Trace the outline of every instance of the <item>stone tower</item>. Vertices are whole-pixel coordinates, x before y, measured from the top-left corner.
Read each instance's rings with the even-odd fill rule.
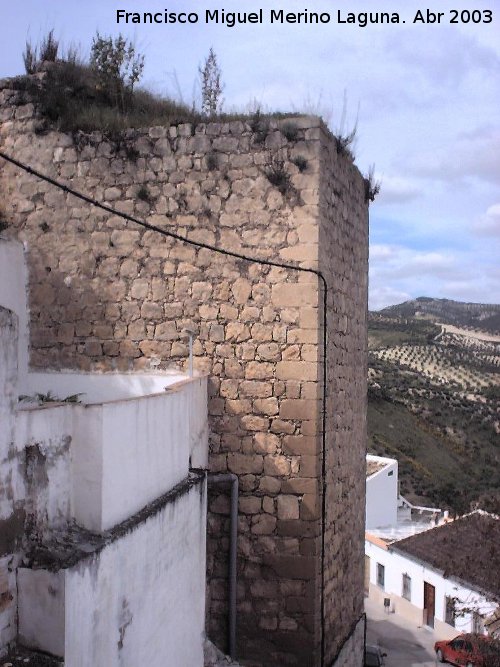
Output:
[[[26,242],[30,275],[31,365],[38,368],[132,369],[186,365],[188,351],[185,328],[195,326],[194,368],[210,373],[210,470],[236,472],[240,482],[238,553],[238,656],[269,667],[291,665],[316,667],[323,664],[362,665],[363,562],[366,414],[366,334],[368,242],[368,209],[364,178],[318,117],[302,117],[268,121],[257,133],[251,120],[151,128],[130,132],[117,144],[97,132],[75,138],[55,131],[41,131],[36,106],[6,80],[0,91],[0,149],[34,168],[116,209],[189,239],[262,260],[321,272],[328,285],[326,321],[326,388],[323,382],[323,287],[316,274],[239,259],[171,239],[106,213],[2,161],[0,180],[2,214],[10,224],[6,234]],[[207,634],[224,647],[227,610],[228,497],[219,490],[210,497],[208,523]],[[326,431],[323,439],[324,388],[326,392]]]

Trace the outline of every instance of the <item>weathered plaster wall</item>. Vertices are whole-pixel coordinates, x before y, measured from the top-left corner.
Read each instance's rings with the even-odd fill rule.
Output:
[[[19,637],[25,646],[40,649],[65,658],[65,667],[86,667],[90,665],[105,665],[109,667],[135,667],[141,664],[157,667],[167,664],[191,667],[201,667],[203,663],[206,537],[206,480],[202,477],[182,486],[171,498],[139,521],[132,517],[130,527],[119,528],[116,536],[111,535],[103,548],[72,566],[54,570],[21,568],[19,572]]]
[[[24,515],[18,501],[20,478],[17,453],[14,444],[14,407],[17,397],[17,360],[18,338],[17,318],[13,312],[0,306],[0,655],[3,647],[16,636],[16,609],[17,599],[15,579],[15,568],[17,564],[15,553],[21,536],[24,519]]]
[[[159,394],[86,405],[71,403],[46,404],[42,406],[27,404],[17,412],[15,441],[17,450],[25,453],[25,511],[30,517],[32,530],[41,540],[53,531],[62,530],[72,519],[85,528],[98,532],[109,529],[127,518],[183,480],[188,474],[190,458],[197,458],[206,465],[207,450],[206,377],[186,378]],[[56,396],[59,377],[55,374],[46,374],[40,385],[45,393],[50,389]],[[109,379],[111,384],[118,387],[127,380],[128,375],[118,374]],[[73,392],[78,389],[80,379],[75,373]],[[161,376],[156,375],[156,382],[161,386]],[[90,382],[89,376],[84,376],[84,381]]]
[[[65,623],[66,627],[65,660],[66,667],[86,667],[91,664],[113,667],[134,667],[143,664],[153,667],[163,667],[167,658],[170,665],[201,667],[203,663],[203,637],[204,627],[206,532],[206,482],[201,481],[134,529],[108,546],[95,557],[83,561],[65,573]]]
[[[16,448],[23,453],[24,463],[25,502],[24,506],[32,538],[42,539],[54,531],[65,529],[72,518],[72,462],[71,449],[73,430],[73,413],[76,406],[64,405],[53,407],[48,406],[18,411],[16,417]]]
[[[160,362],[162,366],[186,365],[187,348],[184,328],[194,323],[198,331],[194,345],[195,367],[210,373],[211,470],[234,472],[240,476],[239,565],[238,597],[240,652],[267,665],[316,665],[319,660],[321,559],[320,455],[321,451],[321,295],[315,275],[231,259],[129,225],[6,166],[0,180],[0,189],[10,206],[11,234],[28,241],[32,332],[31,362],[37,367],[58,367],[138,369]],[[335,655],[362,610],[365,424],[367,212],[363,179],[348,157],[337,153],[335,141],[317,118],[294,118],[295,137],[289,140],[279,129],[283,122],[271,121],[262,133],[243,121],[153,128],[130,134],[120,152],[96,132],[78,150],[71,137],[53,132],[34,134],[37,121],[29,104],[15,106],[17,91],[0,91],[3,106],[0,142],[4,149],[35,167],[112,206],[187,237],[260,258],[323,270],[330,285],[328,331],[328,485],[326,598],[328,655]],[[227,609],[226,595],[228,504],[225,494],[210,498],[208,562],[209,581],[208,634],[223,643]],[[290,184],[282,193],[265,175],[281,159]],[[308,161],[302,174],[292,160],[300,155]]]
[[[39,569],[35,570],[21,567],[18,571],[19,613],[19,642],[24,646],[44,651],[59,657],[64,656],[65,640],[65,570],[54,572]]]
[[[29,316],[27,302],[27,270],[23,246],[19,243],[10,242],[2,238],[0,242],[0,305],[14,312],[18,319],[18,348],[17,352],[19,383],[20,388],[24,389],[25,381],[28,365],[28,347],[29,343],[28,320]]]

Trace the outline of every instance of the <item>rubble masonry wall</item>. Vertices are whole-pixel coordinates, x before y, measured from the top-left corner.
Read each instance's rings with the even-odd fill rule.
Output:
[[[315,275],[238,260],[166,238],[99,210],[12,167],[1,164],[0,195],[10,226],[7,234],[28,243],[32,367],[139,370],[153,365],[186,367],[188,350],[184,328],[195,325],[194,368],[209,373],[210,470],[235,472],[240,480],[238,559],[238,654],[267,665],[318,665],[320,640],[321,504],[322,292]],[[327,654],[334,658],[362,611],[363,571],[367,250],[367,208],[363,178],[349,157],[337,152],[335,141],[318,118],[305,117],[269,122],[265,132],[256,132],[249,121],[151,128],[132,132],[117,146],[98,133],[75,139],[54,131],[40,133],[35,108],[8,86],[0,91],[0,144],[5,152],[100,201],[185,237],[258,258],[322,270],[329,285],[328,324],[327,516],[325,588]],[[227,606],[228,496],[209,494],[208,547],[207,634],[224,646]],[[307,162],[303,173],[292,161],[299,156]],[[285,121],[294,131],[280,132]],[[279,174],[273,186],[267,175]]]

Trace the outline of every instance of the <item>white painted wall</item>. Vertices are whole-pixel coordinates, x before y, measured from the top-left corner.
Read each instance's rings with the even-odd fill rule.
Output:
[[[22,244],[14,241],[8,241],[1,239],[0,244],[0,306],[11,310],[17,315],[19,336],[18,341],[18,363],[19,383],[20,387],[24,387],[28,364],[29,333],[28,328],[27,289],[27,272],[24,255],[24,249]]]
[[[102,506],[101,529],[105,530],[124,520],[158,497],[165,493],[187,476],[189,467],[189,396],[180,391],[160,395],[89,407],[86,412],[102,410]]]
[[[71,502],[73,516],[79,525],[98,532],[102,525],[103,464],[103,453],[102,432],[103,410],[99,407],[92,409],[85,409],[81,406],[73,406],[73,438],[71,450],[72,462],[72,491]]]
[[[13,552],[16,529],[22,527],[22,516],[17,517],[15,511],[19,509],[19,502],[23,495],[22,478],[16,449],[14,443],[14,406],[17,400],[17,357],[18,349],[17,318],[15,313],[0,306],[0,597],[0,656],[8,643],[14,640],[16,633],[16,618],[17,592],[14,572],[18,559]]]
[[[198,377],[190,380],[183,388],[183,392],[187,393],[189,428],[189,436],[190,444],[189,448],[190,456],[190,467],[208,469],[208,436],[209,438],[207,412],[208,400],[207,381],[205,377]]]
[[[77,521],[89,529],[99,531],[108,529],[127,518],[169,490],[187,476],[192,456],[199,467],[206,467],[208,454],[208,435],[206,378],[194,378],[171,386],[168,391],[156,395],[87,406],[76,412],[77,423],[74,432],[73,474],[74,478],[74,510]]]
[[[47,652],[60,657],[64,657],[65,619],[65,571],[51,572],[39,569],[35,570],[24,568],[18,568],[19,608],[19,641],[22,645]]]
[[[81,393],[80,401],[85,404],[93,404],[132,398],[164,392],[166,388],[187,380],[186,376],[178,373],[171,373],[167,371],[155,373],[92,373],[64,371],[50,372],[30,372],[27,378],[27,395],[32,395],[37,392],[45,394],[50,390],[54,396],[62,399],[77,393]]]
[[[12,478],[15,474],[14,445],[14,430],[15,424],[14,407],[17,402],[18,377],[17,372],[17,344],[18,340],[17,317],[12,311],[0,307],[0,520],[8,518],[12,514],[14,500],[13,493],[15,482]]]
[[[62,516],[73,516],[79,524],[93,531],[106,530],[126,519],[169,490],[187,476],[189,467],[208,467],[207,379],[203,377],[184,379],[171,385],[160,393],[90,404],[28,405],[19,410],[16,442],[19,451],[34,443],[46,458],[50,485],[41,488],[36,507],[38,517],[46,514],[48,524],[53,528],[61,524]],[[62,389],[72,387],[72,393],[92,382],[92,378],[84,374],[81,386],[79,374],[72,374],[72,385],[57,384],[53,374],[38,374],[42,382],[48,378],[53,383],[40,385],[40,391],[46,393],[49,389],[61,399],[67,395]],[[98,376],[103,381],[95,395],[114,397],[112,390],[117,387],[120,396],[127,382],[135,377],[125,374],[112,374],[112,377]],[[172,376],[155,375],[147,378],[146,385],[155,390],[165,386]],[[140,390],[139,380],[131,389]]]
[[[367,460],[377,461],[384,464],[384,468],[376,472],[366,479],[366,530],[375,528],[396,525],[397,521],[398,489],[398,464],[396,460],[388,458],[368,455]]]
[[[497,606],[494,602],[490,601],[479,593],[451,579],[446,578],[439,572],[408,557],[390,550],[386,550],[366,540],[365,545],[365,554],[370,557],[370,583],[377,588],[377,562],[385,566],[385,576],[384,597],[390,597],[396,613],[405,606],[405,601],[401,601],[402,591],[402,573],[408,574],[411,578],[411,604],[423,613],[424,599],[424,580],[435,587],[435,618],[445,625],[445,596],[456,597],[468,607],[476,608],[486,615],[490,614]],[[455,628],[446,624],[451,637],[463,632],[472,632],[472,616],[469,612],[456,618]],[[420,613],[419,620],[423,618]]]
[[[150,667],[201,667],[203,663],[202,647],[204,627],[205,585],[205,534],[206,488],[203,480],[126,535],[105,548],[98,557],[87,559],[66,572],[65,653],[65,667],[87,667],[91,665],[105,665],[109,667],[136,667],[141,664]]]

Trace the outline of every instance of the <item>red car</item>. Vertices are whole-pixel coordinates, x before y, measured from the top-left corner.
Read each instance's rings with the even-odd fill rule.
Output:
[[[500,667],[500,642],[488,636],[473,634],[463,634],[451,640],[445,640],[436,642],[434,648],[436,652],[437,660],[441,662],[448,662],[455,665],[467,667]]]

